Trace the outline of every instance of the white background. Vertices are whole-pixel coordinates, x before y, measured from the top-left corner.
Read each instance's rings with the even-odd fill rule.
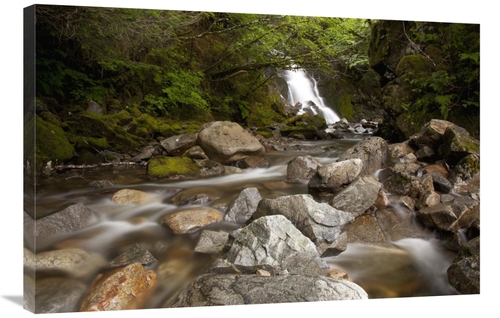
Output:
[[[107,313],[68,313],[58,314],[54,317],[134,317],[139,315],[196,317],[217,315],[245,317],[273,316],[284,317],[341,317],[345,315],[357,317],[452,317],[456,315],[460,317],[492,317],[497,310],[490,311],[490,305],[495,306],[494,290],[498,289],[498,271],[492,272],[493,266],[497,267],[498,241],[498,208],[492,198],[500,196],[495,190],[499,190],[497,176],[498,166],[494,165],[498,138],[498,125],[497,110],[500,106],[498,95],[499,57],[496,41],[500,38],[499,13],[495,1],[440,1],[436,0],[398,1],[376,0],[342,1],[309,0],[300,2],[275,0],[226,1],[214,0],[150,1],[113,1],[53,1],[40,4],[123,7],[202,11],[221,11],[307,15],[360,18],[476,23],[481,23],[481,145],[482,191],[481,294],[472,296],[452,296],[333,302],[323,302],[302,304],[252,305],[204,308],[158,309],[126,311]],[[0,79],[0,138],[1,163],[0,168],[0,224],[2,237],[0,243],[0,310],[9,317],[25,317],[32,314],[22,308],[22,245],[22,158],[23,136],[22,122],[23,48],[23,8],[35,3],[27,1],[5,1],[0,11],[1,34]]]

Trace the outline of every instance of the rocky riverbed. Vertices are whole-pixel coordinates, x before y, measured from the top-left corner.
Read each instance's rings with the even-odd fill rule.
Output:
[[[134,154],[115,154],[111,163],[97,166],[55,166],[48,163],[45,170],[47,176],[38,187],[36,214],[28,205],[24,212],[25,240],[24,252],[26,307],[39,313],[150,308],[322,301],[430,295],[479,294],[479,270],[480,206],[479,141],[471,137],[466,130],[447,121],[432,120],[418,133],[403,143],[391,144],[373,134],[377,123],[365,122],[353,124],[342,121],[327,129],[282,132],[279,126],[268,127],[269,138],[230,122],[216,122],[205,125],[197,133],[175,136],[149,146]]]

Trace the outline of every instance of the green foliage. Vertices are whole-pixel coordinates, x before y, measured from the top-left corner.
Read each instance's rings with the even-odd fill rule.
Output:
[[[267,87],[276,70],[300,66],[327,73],[331,70],[332,64],[342,64],[349,68],[367,68],[367,46],[370,27],[363,20],[314,17],[158,10],[38,5],[37,10],[37,65],[38,95],[56,97],[61,104],[82,103],[90,99],[103,103],[109,100],[119,100],[121,105],[139,105],[140,110],[155,116],[179,118],[208,112],[238,120],[246,120],[251,112],[250,108],[256,101],[269,106],[268,98],[257,92]]]
[[[434,66],[429,70],[422,72],[416,68],[401,77],[409,86],[411,93],[406,99],[405,116],[409,119],[417,114],[431,113],[444,119],[448,119],[451,112],[466,108],[473,112],[478,112],[479,108],[479,26],[471,24],[422,23],[414,23],[408,32],[411,36],[411,41],[421,47],[422,60],[427,60]]]

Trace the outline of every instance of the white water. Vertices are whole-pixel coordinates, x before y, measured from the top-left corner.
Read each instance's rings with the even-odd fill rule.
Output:
[[[340,120],[339,116],[330,108],[326,106],[324,100],[320,95],[317,87],[317,83],[315,79],[308,75],[304,69],[297,69],[295,70],[287,70],[282,73],[283,78],[285,79],[288,85],[288,101],[291,105],[295,105],[300,102],[301,104],[300,114],[304,113],[306,109],[310,109],[315,114],[319,114],[323,116],[328,124],[332,124]],[[318,107],[317,111],[314,107],[311,107],[311,102]]]

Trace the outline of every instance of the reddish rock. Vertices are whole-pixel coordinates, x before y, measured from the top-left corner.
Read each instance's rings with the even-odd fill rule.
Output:
[[[151,270],[146,270],[140,263],[135,263],[130,265],[99,275],[94,281],[88,293],[84,298],[80,306],[80,311],[102,311],[132,309],[138,309],[142,307],[149,293],[156,283],[156,273]]]

